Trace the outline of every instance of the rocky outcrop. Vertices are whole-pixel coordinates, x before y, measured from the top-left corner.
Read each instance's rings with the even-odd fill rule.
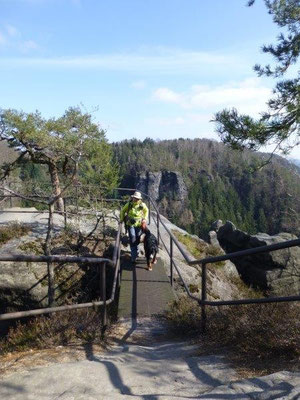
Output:
[[[164,198],[175,201],[185,202],[188,194],[187,188],[185,184],[182,176],[179,172],[173,171],[160,171],[158,172],[147,172],[138,176],[136,180],[136,188],[152,197],[153,200],[160,202]]]
[[[160,171],[158,172],[149,172],[139,175],[136,180],[135,187],[140,191],[149,195],[153,200],[158,201],[159,201],[160,197],[160,186],[162,178],[162,172]]]
[[[236,284],[243,284],[236,269],[235,265],[228,260],[220,265],[210,265],[207,270],[207,295],[209,300],[231,300],[241,298],[240,289]],[[188,265],[183,258],[176,245],[173,245],[173,254],[175,262],[179,269],[181,275],[191,292],[200,299],[201,295],[202,271],[200,266]],[[173,224],[166,218],[161,215],[161,218],[165,226],[172,232],[177,232],[191,238],[193,241],[191,242],[192,246],[196,246],[196,241],[203,252],[203,258],[206,258],[206,250],[210,245],[195,235],[191,235],[184,230]],[[169,274],[170,268],[170,254],[162,247],[159,252],[159,256],[163,261],[167,274]],[[177,295],[180,296],[186,293],[181,280],[174,271],[175,277],[174,288]],[[163,226],[161,226],[160,233],[163,242],[167,244],[169,250],[169,235]],[[188,246],[179,241],[181,246],[191,259],[196,259],[191,253]]]
[[[48,303],[48,271],[46,263],[26,262],[8,262],[0,261],[0,313],[4,313],[46,307]],[[55,300],[57,305],[64,305],[74,302],[82,302],[95,298],[94,294],[99,288],[99,280],[95,279],[96,270],[79,264],[55,263]],[[12,213],[0,212],[0,221],[1,227],[9,227],[10,221],[16,221],[29,227],[29,232],[20,237],[11,239],[0,246],[0,255],[28,254],[35,255],[44,255],[43,246],[47,231],[48,218],[46,214],[29,213],[28,211],[37,211],[33,208],[22,209],[27,213]],[[71,238],[63,230],[64,224],[62,215],[54,215],[53,244],[52,253],[57,255],[74,254],[69,246]],[[85,220],[80,223],[80,229],[83,234],[89,233],[94,226],[94,222]],[[71,229],[76,233],[79,227],[77,222],[75,226],[71,217],[69,223],[69,234]],[[81,250],[83,255],[89,255],[90,249],[83,246]],[[9,211],[20,211],[21,209],[14,208]],[[87,290],[85,282],[90,282]]]
[[[243,257],[233,260],[243,280],[248,284],[266,291],[269,295],[276,295],[285,296],[299,294],[300,288],[300,246],[275,251]],[[213,224],[217,233],[216,238],[224,250],[228,253],[287,241],[297,239],[297,236],[287,233],[281,233],[271,236],[265,233],[259,233],[255,235],[251,235],[236,228],[232,222],[228,221],[222,226],[219,221]],[[211,233],[212,237],[215,236]]]
[[[161,213],[169,218],[174,219],[181,224],[185,222],[192,223],[193,219],[192,213],[188,210],[187,205],[188,190],[181,174],[175,171],[160,171],[158,172],[148,172],[141,174],[136,178],[135,187],[139,190],[149,195],[157,204]]]
[[[0,273],[1,277],[0,284],[0,313],[19,311],[27,309],[42,308],[48,306],[48,271],[46,263],[24,262],[8,262],[0,261]],[[78,289],[78,284],[84,275],[84,270],[77,265],[72,265],[68,264],[60,265],[55,264],[55,297],[57,305],[65,304],[72,295],[72,285],[77,285]],[[1,247],[0,254],[16,254],[20,255],[25,254],[34,254],[41,255],[41,241],[39,237],[40,233],[35,232],[20,238],[11,240],[6,244]]]

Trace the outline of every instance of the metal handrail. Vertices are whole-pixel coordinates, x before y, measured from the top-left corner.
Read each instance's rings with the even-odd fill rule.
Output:
[[[194,260],[185,252],[182,246],[175,236],[168,228],[160,216],[158,208],[154,200],[146,193],[141,192],[144,197],[148,199],[149,205],[149,221],[150,223],[151,205],[156,213],[156,218],[153,219],[157,228],[157,238],[159,243],[161,242],[170,258],[170,282],[173,286],[173,267],[174,267],[189,297],[198,302],[202,310],[202,330],[205,331],[206,321],[206,306],[238,305],[245,304],[252,304],[296,301],[300,300],[300,296],[277,297],[253,299],[233,300],[221,301],[223,300],[213,301],[206,300],[206,282],[207,264],[222,261],[235,259],[244,256],[256,254],[288,248],[300,245],[300,239],[293,240],[249,249],[223,255]],[[174,242],[187,264],[192,266],[197,265],[201,266],[202,270],[202,285],[201,298],[192,295],[174,259],[173,252],[173,244]],[[116,241],[119,244],[115,248],[113,260],[109,260],[115,267],[115,274],[111,298],[105,303],[107,304],[115,294],[117,281],[120,271],[120,244],[121,226],[120,224]],[[170,251],[160,236],[160,225],[162,225],[170,238]],[[114,191],[120,191],[133,192],[137,189],[125,188],[115,188]],[[122,199],[99,199],[105,201],[125,201]],[[91,304],[95,305],[102,305],[103,301]],[[65,306],[69,308],[74,306]],[[65,211],[65,214],[70,213]],[[7,197],[12,197],[8,195]]]
[[[179,243],[177,239],[164,223],[161,218],[157,206],[151,197],[144,193],[142,194],[148,196],[149,200],[156,212],[157,216],[155,223],[156,223],[158,232],[158,238],[162,243],[170,258],[170,279],[173,280],[173,266],[174,266],[183,285],[189,297],[193,300],[197,301],[202,310],[201,321],[201,328],[203,332],[205,332],[206,326],[206,306],[215,306],[251,304],[273,303],[280,302],[300,301],[300,296],[280,296],[265,298],[234,300],[221,301],[221,300],[211,301],[207,300],[206,292],[207,264],[222,261],[235,259],[240,257],[278,250],[298,246],[300,246],[300,239],[297,239],[283,242],[249,249],[212,257],[208,257],[201,259],[192,260]],[[201,299],[191,294],[189,289],[173,258],[173,242],[175,243],[178,249],[184,258],[188,265],[200,265],[202,269],[202,282]],[[164,242],[160,239],[159,228],[159,224],[162,225],[170,237],[170,250],[169,252]],[[171,286],[173,283],[171,280]]]
[[[120,242],[122,225],[119,223],[112,260],[108,258],[94,257],[82,257],[67,255],[63,256],[59,255],[45,256],[23,255],[0,255],[0,261],[16,261],[52,263],[56,262],[69,263],[82,263],[101,266],[102,275],[101,284],[102,300],[63,306],[52,307],[16,312],[0,314],[0,321],[6,320],[17,319],[26,317],[39,315],[84,308],[88,308],[98,306],[103,306],[102,321],[102,331],[106,330],[107,322],[107,306],[115,300],[116,290],[119,283],[120,273]],[[110,265],[115,268],[114,277],[110,298],[106,300],[106,265]]]

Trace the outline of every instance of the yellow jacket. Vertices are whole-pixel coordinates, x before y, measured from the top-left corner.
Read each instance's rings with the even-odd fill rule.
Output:
[[[136,201],[138,202],[130,201],[124,205],[126,206],[124,206],[121,210],[120,215],[120,221],[125,223],[126,226],[132,226],[136,227],[141,226],[141,224],[143,219],[147,220],[148,216],[148,208],[145,203],[144,203],[140,200]]]

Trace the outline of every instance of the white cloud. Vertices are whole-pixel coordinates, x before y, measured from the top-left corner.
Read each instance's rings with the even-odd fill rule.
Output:
[[[235,68],[241,68],[241,64],[237,58],[220,54],[173,49],[161,48],[144,48],[139,51],[130,53],[129,52],[123,53],[69,57],[39,58],[12,58],[1,61],[4,63],[25,66],[49,67],[82,68],[91,69],[91,68],[112,70],[117,71],[126,71],[142,73],[153,73],[170,74],[174,73],[178,74],[195,73],[198,75],[204,71],[222,71],[226,68],[231,71]]]
[[[0,32],[0,45],[5,45],[7,42],[7,40],[5,36]]]
[[[186,92],[180,93],[165,87],[156,89],[152,95],[152,99],[168,103],[174,103],[184,109],[207,110],[217,110],[223,108],[230,108],[234,107],[243,113],[249,113],[254,116],[266,109],[266,103],[271,95],[271,89],[263,85],[261,79],[257,78],[252,78],[237,82],[232,82],[218,86],[206,86],[194,85]]]
[[[153,99],[169,103],[183,104],[184,100],[183,96],[182,95],[175,92],[170,89],[166,88],[162,87],[164,88],[160,88],[154,91],[153,95]]]
[[[161,131],[161,137],[165,138],[172,137],[182,137],[189,138],[204,137],[212,139],[218,139],[218,135],[215,131],[215,124],[211,122],[216,112],[224,108],[237,108],[239,112],[249,114],[257,118],[261,112],[266,109],[266,102],[270,97],[272,93],[270,89],[264,85],[263,80],[255,77],[237,82],[228,82],[223,85],[194,85],[190,87],[185,91],[176,91],[166,87],[162,87],[155,90],[152,95],[152,100],[165,103],[167,107],[160,109],[161,116],[149,120],[149,125],[157,127],[156,132]],[[163,116],[164,111],[168,112],[168,117]],[[170,117],[170,111],[175,115]]]
[[[131,87],[133,87],[135,89],[139,90],[146,89],[144,88],[148,85],[147,84],[144,80],[140,80],[132,82]]]
[[[19,35],[19,32],[16,27],[13,26],[9,24],[7,24],[6,27],[7,34],[11,37],[15,37]]]
[[[4,46],[5,44],[6,49],[15,50],[22,53],[28,53],[39,48],[38,44],[33,40],[24,40],[21,33],[15,26],[8,24],[6,24],[2,29],[3,32],[0,32],[0,45]]]
[[[21,51],[24,53],[28,53],[29,51],[38,49],[39,48],[38,44],[34,41],[33,40],[29,40],[27,41],[21,42],[19,46]]]

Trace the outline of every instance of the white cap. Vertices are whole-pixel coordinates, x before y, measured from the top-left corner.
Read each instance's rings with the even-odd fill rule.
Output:
[[[137,192],[133,192],[135,193],[130,197],[135,198],[141,200],[142,198],[142,196],[140,192],[136,191]]]

